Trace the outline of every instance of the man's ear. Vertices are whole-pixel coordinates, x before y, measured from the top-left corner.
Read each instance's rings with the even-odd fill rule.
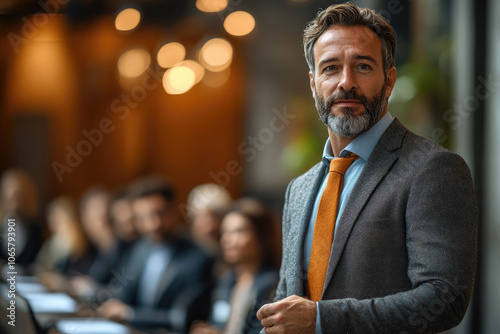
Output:
[[[393,67],[389,69],[387,73],[387,87],[386,96],[388,99],[391,95],[396,81],[397,73],[396,69],[397,68]]]
[[[310,86],[312,93],[313,98],[316,99],[315,88],[314,74],[311,72],[309,72],[310,82]]]

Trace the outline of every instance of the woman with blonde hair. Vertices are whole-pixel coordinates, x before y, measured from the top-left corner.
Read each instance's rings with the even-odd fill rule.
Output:
[[[222,186],[212,183],[206,183],[198,186],[192,189],[188,197],[187,204],[187,212],[191,234],[195,241],[212,255],[218,258],[219,252],[219,231],[222,218],[233,201],[228,191]]]
[[[42,281],[42,283],[52,290],[65,291],[69,289],[67,276],[68,277],[87,273],[95,256],[95,251],[90,245],[78,217],[76,206],[73,200],[66,196],[62,196],[55,199],[49,204],[47,212],[48,226],[51,236],[44,244],[37,258],[35,269]]]
[[[66,196],[62,196],[55,199],[48,205],[47,212],[47,218],[48,228],[51,235],[49,239],[44,243],[37,257],[35,266],[37,272],[54,271],[61,271],[64,262],[68,262],[70,258],[77,259],[85,254],[88,245],[81,226],[79,222],[75,204],[71,198]]]

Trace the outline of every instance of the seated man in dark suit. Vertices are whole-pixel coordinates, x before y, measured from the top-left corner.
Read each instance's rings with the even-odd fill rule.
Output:
[[[163,327],[176,332],[186,332],[193,320],[207,318],[210,303],[211,275],[211,266],[213,262],[207,254],[191,242],[178,236],[177,229],[177,221],[173,204],[173,191],[167,184],[155,182],[145,182],[134,191],[132,205],[137,221],[137,228],[142,237],[133,248],[122,287],[116,289],[116,299],[109,300],[98,309],[98,315],[121,321],[128,321],[132,325],[140,328]]]

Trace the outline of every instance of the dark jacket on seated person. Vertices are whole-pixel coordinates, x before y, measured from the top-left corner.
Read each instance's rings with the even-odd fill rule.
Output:
[[[56,268],[61,274],[71,277],[82,275],[87,275],[97,255],[97,251],[95,247],[89,244],[87,248],[83,254],[79,255],[69,255],[64,258],[55,264]]]
[[[262,268],[255,278],[246,299],[237,302],[245,304],[241,306],[246,310],[246,317],[242,326],[242,331],[234,334],[250,334],[259,333],[262,329],[261,323],[256,316],[257,311],[265,304],[273,301],[275,292],[279,279],[279,275],[277,271],[273,269],[266,269]],[[210,316],[210,323],[223,331],[230,318],[231,312],[231,301],[234,287],[236,283],[236,276],[233,270],[230,270],[221,278],[214,293],[213,304]]]
[[[130,242],[122,240],[116,240],[116,241],[111,250],[105,254],[98,254],[92,264],[87,274],[96,282],[100,284],[108,284],[112,278],[118,274],[127,264],[131,254],[135,242]]]
[[[149,275],[148,262],[151,255],[158,246],[145,239],[140,240],[134,245],[124,279],[123,288],[117,293],[116,297],[129,305],[133,307],[134,314],[129,320],[132,326],[140,328],[163,327],[175,332],[187,332],[193,320],[203,320],[207,319],[210,307],[211,296],[210,292],[213,286],[212,271],[213,260],[204,251],[189,240],[181,238],[174,238],[160,245],[168,251],[167,261],[162,261],[158,267],[166,266],[161,269],[162,273],[156,284],[153,283],[153,275]],[[146,300],[144,290],[150,288],[155,285],[151,300]]]

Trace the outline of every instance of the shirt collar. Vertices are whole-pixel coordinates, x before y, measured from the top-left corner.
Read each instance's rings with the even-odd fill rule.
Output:
[[[343,157],[350,153],[354,153],[367,162],[368,159],[382,135],[393,121],[394,117],[387,111],[383,117],[369,129],[357,137],[342,150],[339,157]],[[322,159],[325,164],[329,165],[331,160],[335,158],[332,151],[329,138],[327,138],[324,148]]]

